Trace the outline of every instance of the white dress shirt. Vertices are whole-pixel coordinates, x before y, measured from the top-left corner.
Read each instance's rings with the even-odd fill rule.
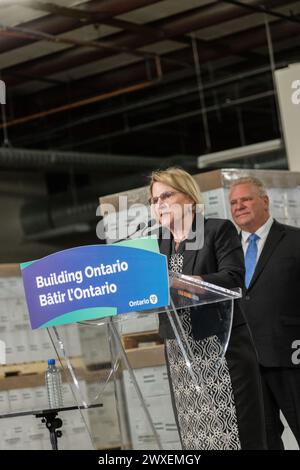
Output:
[[[255,233],[257,234],[259,238],[257,241],[257,250],[258,248],[256,262],[257,262],[262,251],[271,227],[274,221],[273,217],[269,217],[265,224],[260,227]],[[251,234],[250,232],[242,231],[241,234],[242,240],[241,238],[244,254],[245,254],[248,246],[249,238]]]

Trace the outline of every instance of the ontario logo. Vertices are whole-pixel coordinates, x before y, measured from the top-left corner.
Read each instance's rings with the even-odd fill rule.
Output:
[[[152,294],[148,297],[150,298],[146,298],[135,300],[130,300],[129,302],[129,306],[131,307],[147,305],[151,304],[153,305],[157,304],[158,300],[158,298],[156,294]]]
[[[151,294],[153,295],[150,295],[149,299],[151,304],[157,304],[158,300],[157,296],[155,294]]]

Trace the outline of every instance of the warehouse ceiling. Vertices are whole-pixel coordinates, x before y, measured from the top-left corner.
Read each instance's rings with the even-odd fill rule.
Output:
[[[7,92],[6,118],[8,141],[15,147],[158,156],[195,155],[278,137],[278,129],[274,112],[274,97],[267,36],[268,28],[276,66],[280,66],[300,60],[300,2],[286,0],[240,1],[183,0],[94,0],[86,2],[75,2],[71,0],[56,0],[48,2],[41,0],[0,0],[0,68]]]
[[[223,0],[91,0],[86,2],[70,0],[0,0],[0,72],[6,87],[6,105],[2,106],[1,129],[3,146],[12,150],[9,158],[2,156],[0,147],[0,166],[36,169],[45,175],[49,193],[64,192],[68,185],[74,189],[98,185],[98,194],[116,191],[133,186],[153,168],[175,163],[195,170],[196,156],[231,148],[280,138],[273,83],[272,70],[300,60],[300,1],[278,0]],[[41,158],[31,157],[29,152],[17,158],[17,149],[38,150]],[[55,152],[68,152],[65,159],[55,156]],[[100,165],[89,166],[96,154]],[[78,167],[78,153],[84,154]],[[127,164],[129,155],[136,164]],[[42,152],[51,151],[52,158]]]

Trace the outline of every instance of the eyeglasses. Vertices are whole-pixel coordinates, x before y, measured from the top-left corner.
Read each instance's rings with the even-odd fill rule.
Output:
[[[177,191],[165,191],[167,192],[163,192],[160,196],[149,198],[148,202],[149,202],[150,205],[155,205],[158,203],[159,199],[163,202],[170,198],[175,194],[179,192]]]

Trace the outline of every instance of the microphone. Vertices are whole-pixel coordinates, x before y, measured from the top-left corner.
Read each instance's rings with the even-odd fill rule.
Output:
[[[135,231],[131,234],[129,238],[133,238],[131,237],[138,238],[134,235],[138,234],[139,237],[146,237],[156,232],[157,232],[158,235],[158,232],[161,227],[161,226],[154,218],[150,218],[146,224],[146,222],[142,222],[137,226]]]

